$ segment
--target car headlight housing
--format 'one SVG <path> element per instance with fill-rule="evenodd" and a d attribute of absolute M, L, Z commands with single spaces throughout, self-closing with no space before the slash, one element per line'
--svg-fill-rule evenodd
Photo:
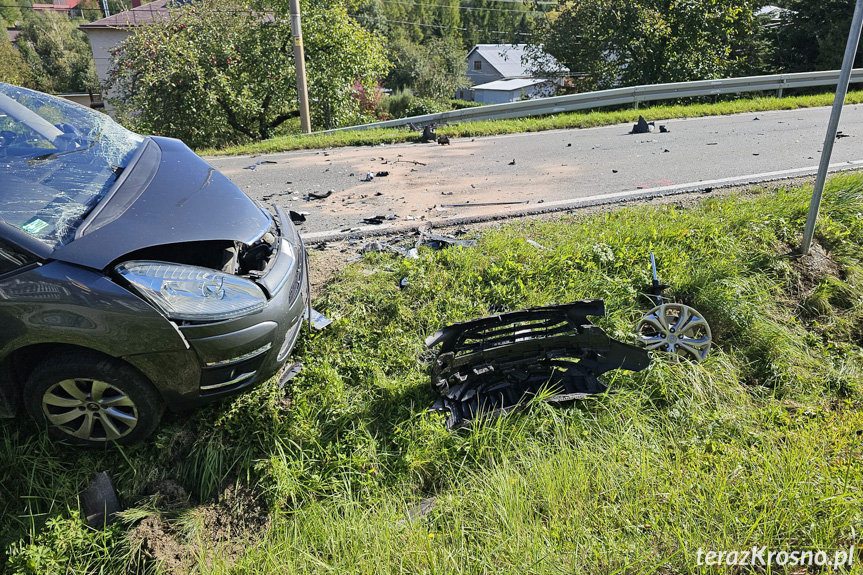
<path fill-rule="evenodd" d="M 248 314 L 263 308 L 267 301 L 261 289 L 250 280 L 208 268 L 157 261 L 128 261 L 116 267 L 116 271 L 129 282 L 138 293 L 172 319 L 190 321 L 214 321 L 228 319 Z"/>

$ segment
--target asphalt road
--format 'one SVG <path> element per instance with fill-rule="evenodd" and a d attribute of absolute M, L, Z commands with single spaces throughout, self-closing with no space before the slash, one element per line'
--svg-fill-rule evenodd
<path fill-rule="evenodd" d="M 819 164 L 830 108 L 813 109 L 657 122 L 656 132 L 632 136 L 631 125 L 478 138 L 452 139 L 450 145 L 406 144 L 296 152 L 256 156 L 206 158 L 254 199 L 309 213 L 300 230 L 306 238 L 317 239 L 355 234 L 371 230 L 413 227 L 425 221 L 438 225 L 493 216 L 574 207 L 581 205 L 812 174 Z M 831 164 L 841 170 L 863 162 L 863 106 L 850 106 L 845 108 L 839 129 L 847 136 L 836 141 Z M 368 173 L 389 172 L 368 182 L 359 181 Z M 307 200 L 308 193 L 325 194 L 331 190 L 329 198 Z M 363 219 L 382 216 L 383 224 L 370 224 Z M 523 202 L 510 205 L 476 205 L 496 202 Z M 659 133 L 658 125 L 666 125 L 670 133 Z"/>

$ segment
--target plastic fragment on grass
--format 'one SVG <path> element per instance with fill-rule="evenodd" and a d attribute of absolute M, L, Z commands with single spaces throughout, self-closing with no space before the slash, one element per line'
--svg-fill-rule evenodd
<path fill-rule="evenodd" d="M 117 495 L 107 471 L 103 471 L 95 475 L 86 489 L 80 495 L 81 508 L 84 512 L 88 525 L 93 528 L 102 528 L 116 521 L 116 514 L 121 510 Z"/>
<path fill-rule="evenodd" d="M 557 403 L 581 399 L 606 391 L 606 385 L 597 378 L 605 372 L 617 369 L 640 371 L 649 366 L 650 358 L 645 350 L 613 339 L 589 320 L 588 316 L 605 316 L 605 306 L 603 300 L 585 300 L 567 304 L 534 308 L 490 316 L 445 327 L 428 338 L 425 343 L 428 348 L 440 347 L 432 367 L 431 384 L 439 398 L 430 409 L 448 413 L 447 428 L 456 429 L 479 417 L 495 417 L 524 407 L 531 398 L 539 394 L 548 402 Z"/>
<path fill-rule="evenodd" d="M 310 314 L 310 324 L 314 329 L 318 330 L 322 330 L 333 322 L 333 320 L 325 316 L 318 311 L 311 307 Z"/>
<path fill-rule="evenodd" d="M 295 378 L 302 370 L 304 366 L 301 362 L 295 362 L 284 369 L 277 382 L 279 390 L 283 389 L 286 384 L 291 380 Z"/>
<path fill-rule="evenodd" d="M 422 236 L 422 244 L 432 248 L 433 249 L 441 249 L 452 246 L 465 247 L 473 247 L 477 244 L 475 240 L 460 240 L 455 238 L 424 232 Z"/>

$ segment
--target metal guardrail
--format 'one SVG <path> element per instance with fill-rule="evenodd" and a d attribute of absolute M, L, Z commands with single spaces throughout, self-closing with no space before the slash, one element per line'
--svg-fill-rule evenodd
<path fill-rule="evenodd" d="M 829 71 L 734 78 L 638 86 L 507 103 L 482 106 L 330 130 L 318 133 L 324 133 L 405 126 L 409 123 L 420 125 L 435 123 L 452 123 L 472 121 L 496 120 L 545 115 L 626 104 L 636 105 L 640 102 L 762 91 L 776 91 L 780 97 L 784 89 L 837 85 L 840 71 Z M 851 84 L 863 82 L 863 68 L 852 71 Z"/>

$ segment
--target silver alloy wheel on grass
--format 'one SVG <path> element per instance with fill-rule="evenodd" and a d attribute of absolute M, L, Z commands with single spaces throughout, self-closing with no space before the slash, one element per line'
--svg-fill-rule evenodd
<path fill-rule="evenodd" d="M 124 437 L 133 431 L 138 423 L 138 409 L 130 397 L 115 386 L 96 379 L 76 378 L 61 381 L 50 387 L 42 396 L 42 409 L 48 422 L 72 437 L 89 442 L 115 441 Z"/>
<path fill-rule="evenodd" d="M 677 303 L 665 303 L 655 307 L 645 314 L 637 326 L 636 330 L 640 341 L 647 351 L 663 351 L 697 361 L 703 361 L 707 356 L 712 343 L 712 334 L 708 323 L 700 313 L 691 307 Z"/>

